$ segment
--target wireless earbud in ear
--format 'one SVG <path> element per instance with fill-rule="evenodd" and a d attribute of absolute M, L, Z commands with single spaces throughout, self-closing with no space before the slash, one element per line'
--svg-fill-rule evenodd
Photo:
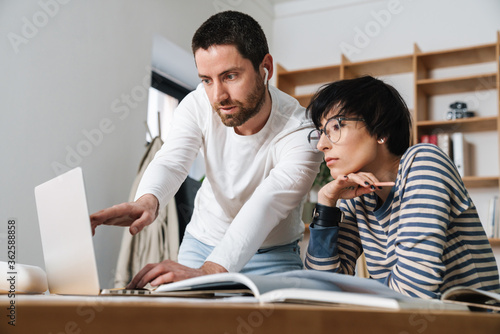
<path fill-rule="evenodd" d="M 264 84 L 266 84 L 268 79 L 268 73 L 269 75 L 268 69 L 264 67 L 265 76 L 264 80 Z"/>

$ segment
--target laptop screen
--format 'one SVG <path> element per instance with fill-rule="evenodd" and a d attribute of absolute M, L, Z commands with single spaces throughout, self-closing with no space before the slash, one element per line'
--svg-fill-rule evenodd
<path fill-rule="evenodd" d="M 35 187 L 35 196 L 48 283 L 50 293 L 59 294 L 86 295 L 98 295 L 100 291 L 89 216 L 84 185 L 82 169 L 78 167 Z"/>

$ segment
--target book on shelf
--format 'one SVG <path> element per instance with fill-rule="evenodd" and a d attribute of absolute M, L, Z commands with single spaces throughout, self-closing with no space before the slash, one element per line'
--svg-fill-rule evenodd
<path fill-rule="evenodd" d="M 438 145 L 438 138 L 436 134 L 431 134 L 427 135 L 422 135 L 420 139 L 420 142 L 423 143 L 428 143 L 436 145 Z"/>
<path fill-rule="evenodd" d="M 469 143 L 465 139 L 464 134 L 460 132 L 452 133 L 453 151 L 453 160 L 461 177 L 468 176 L 470 175 L 470 167 L 471 167 Z"/>
<path fill-rule="evenodd" d="M 453 158 L 452 144 L 451 135 L 448 133 L 439 133 L 437 134 L 426 134 L 421 136 L 420 138 L 420 142 L 423 143 L 428 143 L 433 144 L 437 146 L 445 153 L 451 158 Z"/>
<path fill-rule="evenodd" d="M 496 218 L 494 222 L 493 229 L 493 234 L 492 238 L 500 238 L 500 225 L 498 217 L 499 216 L 498 209 L 498 201 L 497 204 L 497 208 L 495 212 L 496 214 Z"/>
<path fill-rule="evenodd" d="M 452 159 L 453 159 L 452 148 L 451 135 L 448 133 L 440 133 L 438 134 L 437 135 L 437 146 L 446 154 Z"/>
<path fill-rule="evenodd" d="M 190 297 L 233 298 L 236 302 L 244 298 L 248 301 L 258 303 L 294 303 L 320 305 L 364 307 L 388 309 L 435 309 L 468 310 L 467 306 L 450 304 L 437 300 L 428 300 L 408 297 L 393 290 L 376 280 L 328 272 L 305 270 L 297 270 L 283 273 L 268 275 L 253 275 L 237 273 L 223 273 L 196 277 L 177 282 L 160 285 L 149 295 L 179 297 L 183 295 Z M 126 294 L 126 290 L 114 290 L 114 294 Z"/>
<path fill-rule="evenodd" d="M 499 223 L 498 200 L 498 196 L 495 195 L 490 199 L 488 209 L 488 218 L 485 225 L 485 231 L 487 235 L 488 238 L 496 238 L 500 237 Z"/>

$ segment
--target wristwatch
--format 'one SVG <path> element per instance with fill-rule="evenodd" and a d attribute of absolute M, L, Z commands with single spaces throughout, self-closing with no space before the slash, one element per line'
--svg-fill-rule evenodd
<path fill-rule="evenodd" d="M 328 227 L 333 227 L 338 226 L 343 219 L 344 215 L 343 211 L 336 207 L 331 207 L 327 206 L 317 203 L 313 211 L 313 218 L 312 222 L 315 226 Z"/>

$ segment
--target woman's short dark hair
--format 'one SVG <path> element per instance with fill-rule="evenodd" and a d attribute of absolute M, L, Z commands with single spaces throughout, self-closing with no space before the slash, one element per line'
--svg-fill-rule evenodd
<path fill-rule="evenodd" d="M 334 108 L 339 116 L 359 117 L 364 119 L 369 134 L 378 138 L 385 138 L 389 151 L 393 154 L 400 156 L 407 150 L 411 142 L 411 115 L 405 102 L 395 88 L 378 79 L 368 76 L 338 81 L 322 86 L 313 97 L 307 109 L 308 114 L 317 128 L 321 128 L 321 122 Z"/>
<path fill-rule="evenodd" d="M 194 55 L 199 48 L 206 50 L 213 45 L 234 45 L 242 56 L 242 57 L 250 60 L 256 72 L 263 59 L 269 52 L 266 36 L 258 22 L 248 15 L 237 11 L 225 11 L 213 15 L 202 24 L 195 33 L 192 40 L 192 50 Z"/>

